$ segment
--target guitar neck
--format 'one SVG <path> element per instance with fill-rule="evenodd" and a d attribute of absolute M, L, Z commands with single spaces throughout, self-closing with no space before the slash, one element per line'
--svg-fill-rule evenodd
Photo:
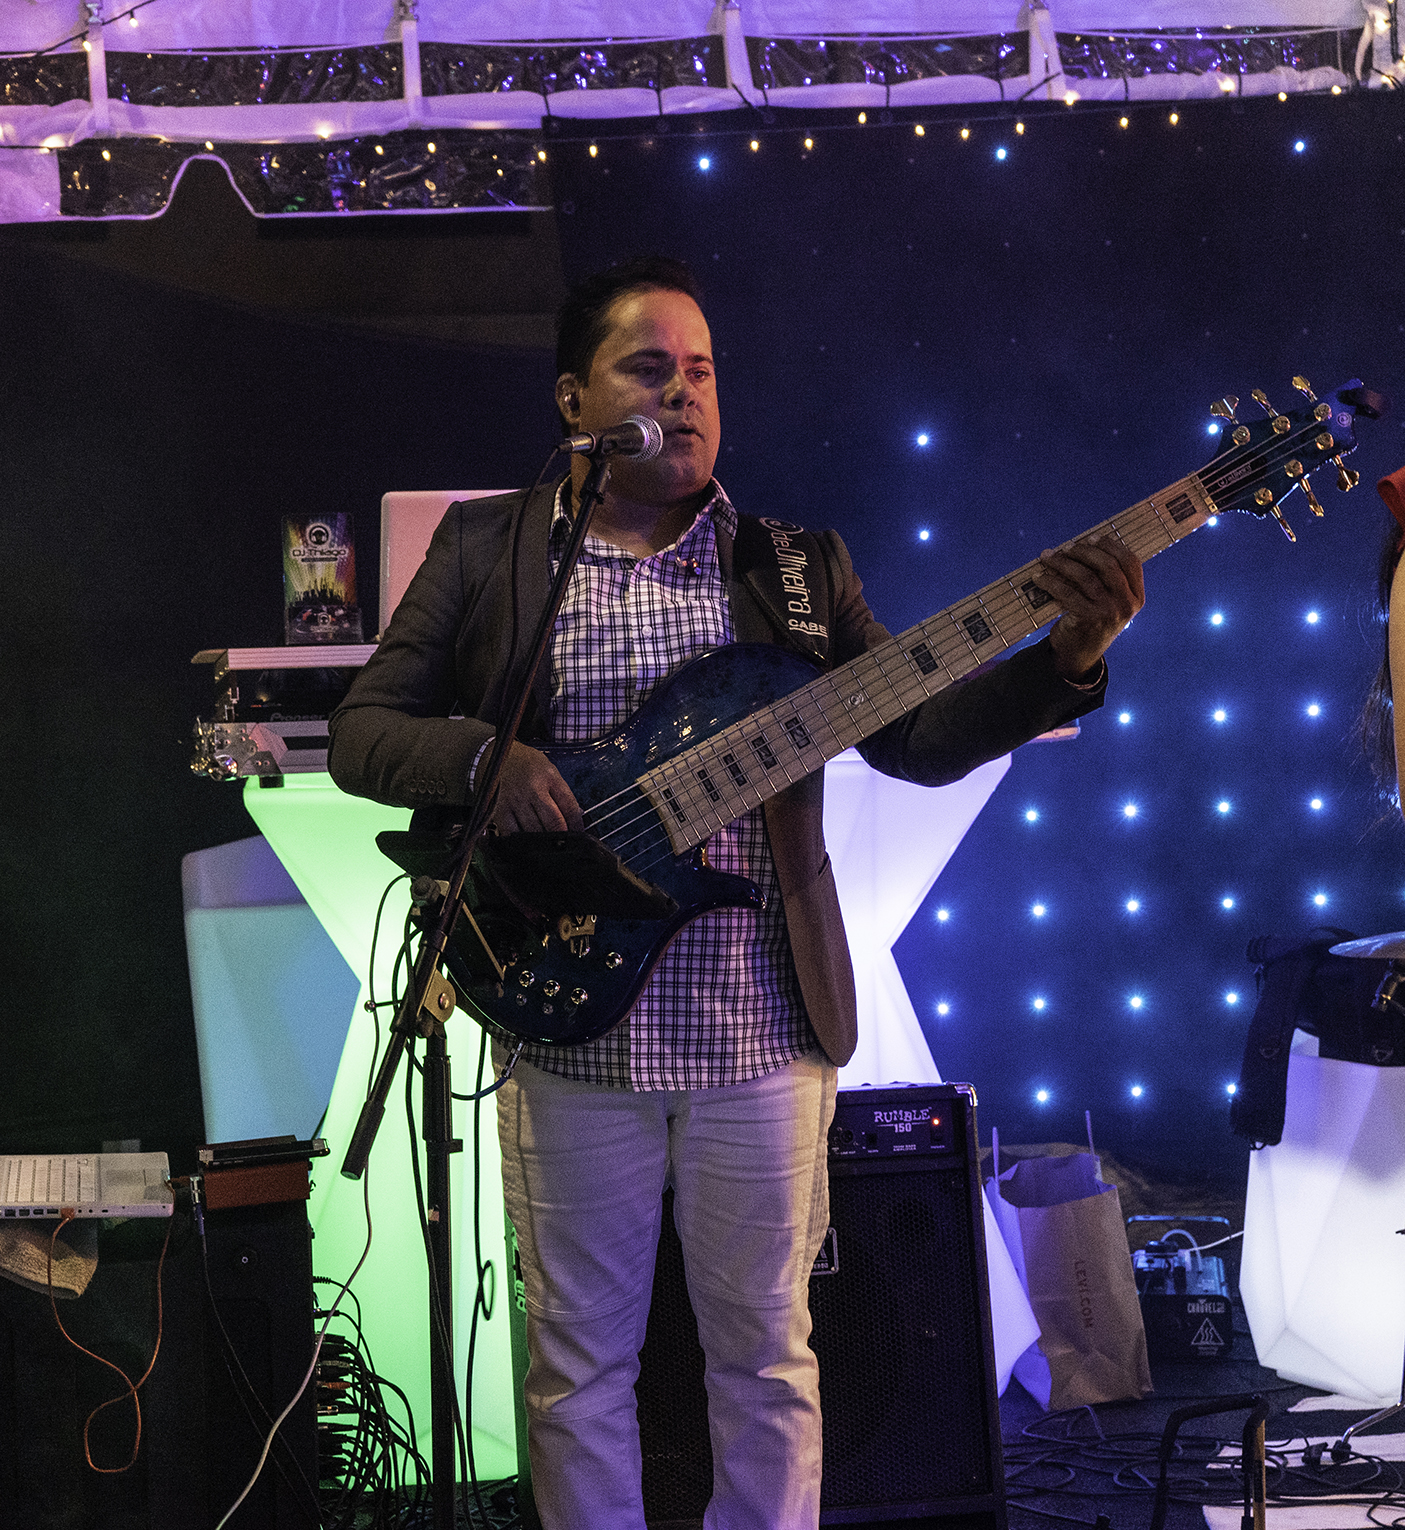
<path fill-rule="evenodd" d="M 703 844 L 714 832 L 901 717 L 1057 618 L 1063 608 L 1038 585 L 1039 564 L 1033 561 L 873 649 L 823 675 L 644 774 L 637 783 L 665 824 L 674 854 Z M 1074 544 L 1112 535 L 1144 562 L 1202 526 L 1218 509 L 1198 474 L 1193 474 L 1073 539 Z"/>

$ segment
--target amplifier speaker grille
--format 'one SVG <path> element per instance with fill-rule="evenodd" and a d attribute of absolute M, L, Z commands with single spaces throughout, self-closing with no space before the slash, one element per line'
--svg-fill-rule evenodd
<path fill-rule="evenodd" d="M 959 1165 L 928 1163 L 901 1174 L 836 1176 L 831 1181 L 831 1220 L 837 1232 L 838 1271 L 811 1279 L 812 1344 L 819 1356 L 824 1427 L 824 1504 L 826 1508 L 925 1501 L 991 1491 L 993 1486 L 982 1370 L 982 1333 L 965 1177 Z"/>

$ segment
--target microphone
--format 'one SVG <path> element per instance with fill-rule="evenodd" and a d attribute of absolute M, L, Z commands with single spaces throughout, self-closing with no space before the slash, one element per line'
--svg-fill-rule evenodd
<path fill-rule="evenodd" d="M 648 461 L 658 456 L 663 447 L 663 432 L 656 420 L 636 414 L 629 416 L 619 425 L 597 433 L 586 432 L 568 437 L 560 443 L 559 450 L 574 453 L 617 455 Z"/>

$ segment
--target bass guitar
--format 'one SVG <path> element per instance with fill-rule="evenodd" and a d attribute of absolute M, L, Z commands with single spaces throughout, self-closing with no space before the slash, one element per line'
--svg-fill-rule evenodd
<path fill-rule="evenodd" d="M 1038 583 L 1038 563 L 1028 563 L 882 645 L 820 675 L 802 658 L 773 645 L 735 645 L 698 655 L 678 669 L 622 729 L 590 744 L 546 748 L 583 810 L 587 834 L 522 833 L 482 840 L 464 887 L 463 906 L 446 954 L 446 966 L 472 1014 L 504 1033 L 533 1042 L 572 1045 L 598 1038 L 625 1017 L 671 940 L 689 921 L 717 908 L 762 906 L 754 883 L 708 868 L 701 850 L 710 835 L 1053 621 L 1061 607 Z M 1145 561 L 1231 509 L 1274 518 L 1294 541 L 1279 502 L 1299 489 L 1315 515 L 1323 514 L 1308 477 L 1326 462 L 1336 464 L 1339 489 L 1353 488 L 1359 476 L 1340 460 L 1355 447 L 1354 420 L 1379 417 L 1386 402 L 1354 380 L 1320 401 L 1303 378 L 1293 378 L 1305 406 L 1279 414 L 1258 389 L 1252 396 L 1266 416 L 1252 425 L 1236 420 L 1237 399 L 1225 397 L 1211 408 L 1224 422 L 1225 445 L 1206 467 L 1093 527 L 1075 542 L 1111 534 Z M 417 835 L 383 833 L 377 843 L 405 869 L 434 876 L 444 848 L 431 855 Z"/>

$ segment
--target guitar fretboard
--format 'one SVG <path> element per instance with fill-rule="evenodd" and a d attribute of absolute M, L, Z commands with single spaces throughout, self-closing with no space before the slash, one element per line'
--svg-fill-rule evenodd
<path fill-rule="evenodd" d="M 999 654 L 1022 642 L 1062 613 L 1059 603 L 1038 585 L 1038 562 L 1031 562 L 896 637 L 812 681 L 642 775 L 636 783 L 657 811 L 676 855 L 702 844 L 716 831 L 882 729 Z M 1201 527 L 1218 509 L 1197 473 L 1093 528 L 1065 547 L 1106 536 L 1115 537 L 1144 561 Z"/>

